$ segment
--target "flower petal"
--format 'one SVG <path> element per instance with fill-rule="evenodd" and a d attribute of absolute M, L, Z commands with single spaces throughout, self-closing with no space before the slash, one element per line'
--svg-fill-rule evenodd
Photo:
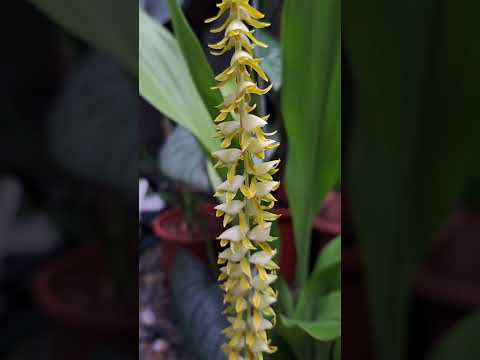
<path fill-rule="evenodd" d="M 239 225 L 230 228 L 225 231 L 220 235 L 216 238 L 218 239 L 231 240 L 229 241 L 237 242 L 243 239 L 244 235 L 243 235 Z"/>
<path fill-rule="evenodd" d="M 239 190 L 243 183 L 244 179 L 244 177 L 240 175 L 236 175 L 233 179 L 233 181 L 232 182 L 228 181 L 228 180 L 224 182 L 217 187 L 217 190 L 235 193 Z"/>
<path fill-rule="evenodd" d="M 263 242 L 268 240 L 270 236 L 271 228 L 272 224 L 270 222 L 266 222 L 266 223 L 255 226 L 248 234 L 247 237 L 252 241 L 258 241 Z"/>
<path fill-rule="evenodd" d="M 254 264 L 264 266 L 268 264 L 276 253 L 275 249 L 272 253 L 269 253 L 265 251 L 259 251 L 250 256 L 250 262 Z"/>
<path fill-rule="evenodd" d="M 265 120 L 255 115 L 251 114 L 247 114 L 243 119 L 243 129 L 248 132 L 250 132 L 257 128 L 265 126 L 268 123 Z"/>
<path fill-rule="evenodd" d="M 241 149 L 237 149 L 233 148 L 235 149 L 227 149 L 219 150 L 213 153 L 212 155 L 216 158 L 220 160 L 225 163 L 232 163 L 238 160 L 242 154 Z"/>
<path fill-rule="evenodd" d="M 228 203 L 223 203 L 216 206 L 215 205 L 215 210 L 220 210 L 227 214 L 232 215 L 236 215 L 241 211 L 244 206 L 245 205 L 243 201 L 238 200 L 234 200 Z"/>

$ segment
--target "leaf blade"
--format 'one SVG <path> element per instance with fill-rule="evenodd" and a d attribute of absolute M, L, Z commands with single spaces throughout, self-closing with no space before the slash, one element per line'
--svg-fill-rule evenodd
<path fill-rule="evenodd" d="M 477 311 L 467 316 L 446 335 L 431 351 L 427 357 L 428 360 L 452 360 L 459 359 L 472 360 L 480 358 L 480 344 L 478 340 L 478 335 L 480 331 L 480 312 Z"/>
<path fill-rule="evenodd" d="M 211 117 L 204 104 L 194 84 L 185 61 L 182 55 L 177 42 L 167 30 L 153 21 L 143 10 L 139 10 L 140 23 L 139 52 L 139 90 L 141 95 L 156 108 L 174 121 L 190 130 L 209 153 L 221 148 L 218 139 L 214 139 L 215 131 Z"/>
<path fill-rule="evenodd" d="M 217 111 L 215 107 L 223 101 L 220 91 L 211 89 L 213 87 L 217 85 L 215 80 L 213 71 L 208 62 L 201 44 L 185 18 L 180 6 L 175 0 L 168 0 L 168 5 L 171 16 L 176 37 L 189 69 L 190 73 L 198 91 L 213 119 L 217 115 Z"/>
<path fill-rule="evenodd" d="M 299 1 L 287 0 L 284 6 L 282 35 L 283 49 L 283 72 L 282 107 L 289 146 L 288 160 L 286 172 L 286 182 L 290 205 L 292 210 L 297 250 L 297 284 L 303 287 L 308 275 L 308 256 L 310 249 L 312 223 L 321 206 L 323 199 L 336 183 L 340 175 L 340 27 L 340 4 L 337 0 L 317 1 Z"/>
<path fill-rule="evenodd" d="M 131 15 L 137 11 L 138 6 L 138 2 L 132 0 L 126 1 L 104 0 L 100 1 L 96 0 L 88 0 L 73 2 L 68 2 L 61 0 L 29 0 L 32 4 L 68 30 L 99 49 L 106 51 L 110 54 L 117 58 L 120 62 L 132 75 L 136 77 L 138 73 L 138 36 L 136 24 L 132 24 L 131 19 Z M 115 21 L 111 21 L 112 12 L 115 14 Z"/>

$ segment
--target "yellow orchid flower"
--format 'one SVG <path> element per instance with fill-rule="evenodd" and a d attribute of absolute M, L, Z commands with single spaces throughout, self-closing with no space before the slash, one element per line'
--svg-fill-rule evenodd
<path fill-rule="evenodd" d="M 215 136 L 222 141 L 222 148 L 212 154 L 218 161 L 215 166 L 228 168 L 227 179 L 217 187 L 214 196 L 222 201 L 215 207 L 217 216 L 223 216 L 224 231 L 217 238 L 224 249 L 219 255 L 218 262 L 221 266 L 219 280 L 225 293 L 224 301 L 227 306 L 225 310 L 230 326 L 223 331 L 228 339 L 223 348 L 229 360 L 263 360 L 263 353 L 272 353 L 277 349 L 271 345 L 266 332 L 275 326 L 276 317 L 271 305 L 276 302 L 277 294 L 271 286 L 277 277 L 278 265 L 273 261 L 276 251 L 268 244 L 277 239 L 270 235 L 272 224 L 279 216 L 270 211 L 277 200 L 272 194 L 281 184 L 272 177 L 278 170 L 279 160 L 263 162 L 266 152 L 280 145 L 267 137 L 274 135 L 263 132 L 269 116 L 260 117 L 251 113 L 257 108 L 252 101 L 253 95 L 265 95 L 273 86 L 263 89 L 258 87 L 254 79 L 259 77 L 268 82 L 268 78 L 260 65 L 262 60 L 252 56 L 255 46 L 267 47 L 255 38 L 254 29 L 265 28 L 271 24 L 260 20 L 265 16 L 249 4 L 249 0 L 224 0 L 217 5 L 218 14 L 205 22 L 210 23 L 222 18 L 225 22 L 210 31 L 214 33 L 224 32 L 223 38 L 216 43 L 209 45 L 214 55 L 222 55 L 234 49 L 229 66 L 215 77 L 218 83 L 217 90 L 231 83 L 235 84 L 235 90 L 223 99 L 222 104 L 218 105 L 219 113 L 215 120 L 217 132 Z"/>

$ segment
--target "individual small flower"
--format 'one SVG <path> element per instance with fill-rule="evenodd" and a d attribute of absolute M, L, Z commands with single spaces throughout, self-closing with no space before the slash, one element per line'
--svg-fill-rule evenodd
<path fill-rule="evenodd" d="M 268 195 L 273 191 L 277 190 L 280 186 L 280 182 L 276 181 L 267 181 L 263 182 L 259 182 L 256 187 L 256 195 L 259 197 L 264 197 Z"/>
<path fill-rule="evenodd" d="M 223 137 L 227 137 L 233 134 L 241 127 L 239 119 L 235 121 L 232 121 L 224 122 L 218 125 L 217 124 L 217 128 Z"/>
<path fill-rule="evenodd" d="M 237 192 L 243 184 L 244 182 L 244 176 L 239 175 L 235 175 L 231 181 L 227 180 L 219 185 L 216 190 L 221 195 L 222 195 L 226 192 L 230 192 L 231 193 L 236 194 Z"/>
<path fill-rule="evenodd" d="M 219 205 L 218 205 L 214 208 L 218 211 L 220 211 L 229 215 L 236 215 L 241 211 L 245 204 L 242 201 L 238 200 L 234 200 L 228 203 L 223 203 Z"/>
<path fill-rule="evenodd" d="M 239 225 L 230 228 L 226 230 L 220 235 L 216 239 L 226 240 L 230 241 L 237 242 L 243 239 L 245 236 Z"/>
<path fill-rule="evenodd" d="M 270 263 L 273 257 L 276 253 L 276 251 L 274 251 L 270 253 L 266 251 L 261 251 L 254 253 L 250 258 L 250 263 L 264 266 Z"/>
<path fill-rule="evenodd" d="M 271 223 L 263 223 L 265 224 L 258 225 L 253 228 L 247 235 L 250 240 L 255 241 L 263 242 L 268 241 L 270 237 L 271 227 Z"/>
<path fill-rule="evenodd" d="M 254 131 L 255 129 L 264 127 L 267 123 L 267 121 L 269 116 L 261 117 L 251 114 L 245 114 L 244 119 L 243 127 L 245 131 L 250 132 Z"/>
<path fill-rule="evenodd" d="M 238 149 L 223 149 L 225 150 L 220 150 L 213 153 L 213 156 L 222 162 L 227 164 L 232 163 L 233 163 L 239 160 L 242 154 L 242 151 Z"/>

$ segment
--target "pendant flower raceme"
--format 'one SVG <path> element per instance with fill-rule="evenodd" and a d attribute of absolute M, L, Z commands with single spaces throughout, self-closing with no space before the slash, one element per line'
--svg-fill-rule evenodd
<path fill-rule="evenodd" d="M 208 23 L 223 19 L 223 23 L 211 32 L 216 33 L 224 32 L 224 36 L 218 43 L 209 45 L 214 55 L 221 55 L 233 51 L 229 67 L 215 77 L 221 90 L 232 84 L 234 90 L 224 97 L 223 103 L 218 106 L 219 113 L 215 120 L 217 124 L 217 136 L 222 142 L 222 148 L 212 154 L 217 161 L 215 166 L 228 168 L 227 179 L 217 187 L 215 195 L 221 202 L 216 208 L 216 215 L 223 218 L 224 232 L 217 237 L 224 249 L 219 255 L 218 262 L 221 266 L 219 280 L 225 293 L 226 312 L 230 325 L 224 332 L 229 339 L 224 348 L 229 360 L 263 360 L 263 353 L 272 353 L 277 349 L 270 344 L 267 331 L 275 325 L 276 318 L 272 305 L 278 296 L 271 286 L 275 280 L 278 267 L 274 262 L 275 251 L 270 244 L 275 238 L 270 235 L 272 224 L 278 217 L 272 210 L 276 201 L 272 194 L 280 185 L 272 177 L 278 170 L 279 160 L 264 161 L 266 151 L 274 149 L 280 144 L 268 138 L 272 135 L 263 131 L 269 116 L 260 117 L 253 113 L 256 107 L 254 95 L 265 95 L 273 86 L 263 89 L 258 86 L 255 79 L 269 80 L 260 66 L 261 60 L 254 57 L 254 48 L 267 46 L 255 38 L 253 29 L 264 28 L 270 25 L 262 20 L 265 16 L 249 4 L 249 0 L 224 0 L 216 6 L 220 9 L 216 16 L 206 21 Z"/>

